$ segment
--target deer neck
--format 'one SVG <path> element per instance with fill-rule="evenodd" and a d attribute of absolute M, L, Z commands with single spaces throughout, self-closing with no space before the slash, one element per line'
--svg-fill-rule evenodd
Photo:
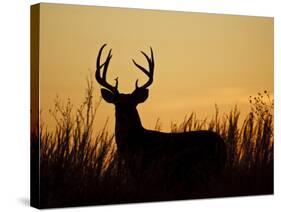
<path fill-rule="evenodd" d="M 116 108 L 115 114 L 116 118 L 115 129 L 116 141 L 118 146 L 122 148 L 123 147 L 133 142 L 134 142 L 134 138 L 136 138 L 140 132 L 141 133 L 143 130 L 143 126 L 142 126 L 140 117 L 136 108 L 132 110 L 124 111 L 123 113 L 119 112 Z"/>

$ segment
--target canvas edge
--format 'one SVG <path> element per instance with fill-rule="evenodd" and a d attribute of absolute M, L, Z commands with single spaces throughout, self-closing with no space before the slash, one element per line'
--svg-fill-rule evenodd
<path fill-rule="evenodd" d="M 30 79 L 31 77 L 30 84 L 30 131 L 30 206 L 37 208 L 41 208 L 40 205 L 40 143 L 39 139 L 40 129 L 39 125 L 40 121 L 39 119 L 40 115 L 39 102 L 39 56 L 40 34 L 40 4 L 30 5 Z"/>

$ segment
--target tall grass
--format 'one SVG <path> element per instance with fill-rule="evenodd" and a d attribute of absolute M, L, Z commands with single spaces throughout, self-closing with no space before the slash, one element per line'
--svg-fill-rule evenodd
<path fill-rule="evenodd" d="M 182 132 L 205 129 L 214 131 L 220 134 L 226 142 L 227 148 L 227 158 L 226 167 L 220 179 L 211 180 L 204 186 L 209 188 L 207 193 L 202 189 L 195 196 L 194 190 L 190 190 L 183 187 L 168 191 L 161 187 L 161 181 L 156 173 L 150 172 L 150 178 L 155 178 L 153 182 L 158 182 L 159 187 L 154 187 L 145 180 L 136 183 L 124 166 L 116 151 L 114 134 L 108 131 L 106 122 L 102 130 L 98 132 L 95 131 L 95 118 L 101 99 L 94 100 L 92 78 L 88 78 L 85 100 L 75 112 L 69 98 L 65 105 L 58 97 L 55 101 L 54 109 L 49 111 L 57 123 L 54 131 L 50 131 L 42 123 L 39 137 L 32 135 L 32 142 L 40 141 L 40 199 L 42 207 L 53 207 L 98 204 L 106 204 L 132 202 L 190 198 L 246 195 L 273 194 L 273 102 L 266 91 L 264 92 L 270 103 L 264 101 L 260 94 L 256 97 L 250 97 L 251 111 L 239 127 L 238 123 L 240 115 L 239 109 L 235 107 L 226 115 L 220 116 L 218 106 L 215 107 L 216 111 L 211 120 L 199 120 L 193 112 L 180 123 L 171 123 L 171 132 Z M 154 128 L 159 131 L 162 123 L 158 119 Z"/>

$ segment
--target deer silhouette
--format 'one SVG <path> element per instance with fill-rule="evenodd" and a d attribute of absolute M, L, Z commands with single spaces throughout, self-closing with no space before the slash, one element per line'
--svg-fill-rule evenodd
<path fill-rule="evenodd" d="M 140 117 L 137 110 L 137 105 L 144 102 L 148 97 L 149 92 L 148 87 L 153 83 L 154 65 L 153 49 L 150 46 L 151 57 L 142 51 L 141 52 L 148 62 L 149 69 L 148 70 L 132 60 L 136 67 L 142 71 L 148 78 L 147 82 L 139 87 L 137 79 L 135 83 L 135 90 L 129 94 L 123 94 L 118 92 L 118 78 L 116 78 L 114 86 L 108 83 L 106 79 L 107 70 L 112 57 L 111 48 L 103 64 L 100 61 L 102 52 L 106 44 L 104 44 L 100 49 L 97 56 L 95 77 L 98 83 L 102 86 L 101 93 L 102 97 L 106 102 L 114 104 L 115 108 L 115 116 L 116 120 L 115 127 L 115 137 L 118 155 L 122 158 L 133 176 L 137 176 L 146 170 L 150 170 L 149 174 L 153 174 L 149 168 L 153 164 L 160 164 L 157 162 L 161 161 L 162 166 L 156 166 L 163 168 L 172 175 L 171 172 L 178 179 L 180 175 L 186 177 L 185 172 L 189 173 L 195 170 L 207 174 L 209 170 L 218 171 L 222 170 L 225 162 L 226 154 L 226 149 L 224 141 L 217 133 L 210 131 L 204 130 L 179 133 L 167 133 L 145 129 L 142 125 Z M 101 68 L 104 71 L 101 73 Z"/>

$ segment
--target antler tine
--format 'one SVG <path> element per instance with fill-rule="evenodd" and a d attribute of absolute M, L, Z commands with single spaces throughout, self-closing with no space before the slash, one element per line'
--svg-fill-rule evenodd
<path fill-rule="evenodd" d="M 148 62 L 149 68 L 149 70 L 148 70 L 141 66 L 137 63 L 136 63 L 134 59 L 132 60 L 135 65 L 140 69 L 147 75 L 149 79 L 148 80 L 143 86 L 139 87 L 138 86 L 138 81 L 137 79 L 135 84 L 136 88 L 146 88 L 151 85 L 153 81 L 154 67 L 154 60 L 153 51 L 151 47 L 150 46 L 151 54 L 151 58 L 149 58 L 149 57 L 145 52 L 141 51 L 142 54 L 144 55 Z"/>
<path fill-rule="evenodd" d="M 110 49 L 110 50 L 105 61 L 101 66 L 100 64 L 100 60 L 102 52 L 104 48 L 107 44 L 104 44 L 100 49 L 97 57 L 96 66 L 96 71 L 95 76 L 98 83 L 108 89 L 114 93 L 118 92 L 118 78 L 115 79 L 116 83 L 115 82 L 115 86 L 110 85 L 106 80 L 106 75 L 109 63 L 112 57 L 111 53 L 112 51 L 112 49 Z M 101 77 L 101 75 L 100 70 L 101 72 L 101 68 L 103 68 L 103 72 Z"/>
<path fill-rule="evenodd" d="M 103 69 L 102 78 L 106 83 L 106 76 L 108 68 L 109 63 L 112 57 L 111 53 L 112 49 L 111 48 L 107 56 L 106 60 L 102 66 L 104 66 Z"/>
<path fill-rule="evenodd" d="M 101 67 L 100 64 L 100 59 L 102 52 L 104 48 L 107 44 L 103 44 L 99 51 L 97 58 L 96 65 L 96 69 L 98 72 L 103 65 Z"/>
<path fill-rule="evenodd" d="M 153 74 L 154 72 L 154 56 L 153 52 L 152 47 L 150 47 L 151 53 L 151 59 L 152 69 Z"/>

